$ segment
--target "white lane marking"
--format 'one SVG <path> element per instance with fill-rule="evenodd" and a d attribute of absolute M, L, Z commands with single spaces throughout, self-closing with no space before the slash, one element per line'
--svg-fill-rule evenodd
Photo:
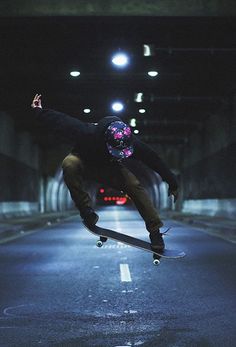
<path fill-rule="evenodd" d="M 130 248 L 131 246 L 124 244 L 117 244 L 113 245 L 104 245 L 100 248 L 105 249 L 117 249 Z M 95 246 L 94 244 L 93 248 L 97 248 L 96 244 Z"/>
<path fill-rule="evenodd" d="M 22 307 L 33 306 L 33 304 L 21 304 L 23 305 L 19 305 L 5 308 L 3 311 L 3 314 L 7 316 L 17 317 L 20 315 L 12 313 L 11 313 L 7 311 L 12 310 Z"/>
<path fill-rule="evenodd" d="M 126 310 L 123 312 L 127 314 L 128 313 L 129 314 L 133 314 L 138 312 L 135 310 Z"/>
<path fill-rule="evenodd" d="M 128 264 L 120 264 L 120 272 L 121 282 L 130 282 L 132 281 L 130 272 Z"/>

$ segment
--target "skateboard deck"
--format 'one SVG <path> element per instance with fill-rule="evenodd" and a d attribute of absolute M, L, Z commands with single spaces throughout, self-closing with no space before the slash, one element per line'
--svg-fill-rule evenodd
<path fill-rule="evenodd" d="M 118 232 L 105 228 L 97 226 L 99 225 L 89 226 L 85 223 L 83 223 L 86 228 L 92 233 L 100 237 L 100 241 L 97 241 L 97 246 L 101 247 L 104 241 L 105 243 L 106 239 L 112 239 L 132 246 L 138 248 L 142 249 L 149 252 L 153 253 L 154 263 L 155 265 L 155 260 L 157 260 L 156 262 L 157 264 L 160 257 L 167 258 L 173 258 L 171 259 L 181 258 L 185 256 L 185 254 L 183 251 L 168 249 L 165 248 L 163 251 L 157 251 L 152 249 L 150 242 L 149 242 Z"/>

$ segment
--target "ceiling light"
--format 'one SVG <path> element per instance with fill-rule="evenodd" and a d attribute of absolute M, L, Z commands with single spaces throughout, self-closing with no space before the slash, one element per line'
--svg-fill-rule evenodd
<path fill-rule="evenodd" d="M 137 130 L 136 128 L 134 131 L 135 134 L 138 134 L 139 132 L 138 128 Z"/>
<path fill-rule="evenodd" d="M 80 72 L 78 71 L 71 71 L 70 74 L 72 77 L 78 77 L 80 74 Z"/>
<path fill-rule="evenodd" d="M 148 75 L 152 77 L 156 77 L 158 74 L 158 72 L 156 71 L 150 71 L 149 70 Z"/>
<path fill-rule="evenodd" d="M 136 120 L 137 119 L 133 118 L 129 121 L 131 122 L 129 123 L 131 127 L 136 127 Z"/>
<path fill-rule="evenodd" d="M 119 54 L 115 54 L 112 59 L 112 63 L 117 66 L 120 67 L 125 67 L 128 63 L 128 56 L 126 54 L 122 53 L 117 53 Z"/>
<path fill-rule="evenodd" d="M 146 56 L 154 56 L 155 54 L 155 45 L 153 44 L 144 44 L 143 47 L 143 55 Z"/>
<path fill-rule="evenodd" d="M 124 107 L 122 103 L 120 102 L 114 102 L 112 105 L 112 107 L 113 111 L 118 112 L 122 111 Z"/>
<path fill-rule="evenodd" d="M 137 102 L 142 102 L 143 100 L 143 93 L 139 92 L 140 93 L 135 93 L 134 101 Z"/>
<path fill-rule="evenodd" d="M 143 113 L 142 114 L 146 112 L 146 110 L 142 108 L 143 109 L 139 109 L 139 113 Z"/>
<path fill-rule="evenodd" d="M 82 111 L 87 114 L 91 112 L 92 111 L 88 108 L 86 108 Z"/>

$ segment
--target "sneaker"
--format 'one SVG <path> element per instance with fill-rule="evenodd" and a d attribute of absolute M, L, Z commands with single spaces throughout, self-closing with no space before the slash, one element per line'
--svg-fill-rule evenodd
<path fill-rule="evenodd" d="M 163 238 L 162 233 L 159 232 L 159 230 L 154 232 L 153 232 L 149 234 L 152 249 L 158 251 L 158 250 L 161 251 L 165 248 L 165 246 Z"/>
<path fill-rule="evenodd" d="M 88 207 L 80 211 L 81 218 L 83 219 L 83 222 L 89 226 L 94 226 L 97 222 L 99 218 L 99 217 L 91 207 Z"/>

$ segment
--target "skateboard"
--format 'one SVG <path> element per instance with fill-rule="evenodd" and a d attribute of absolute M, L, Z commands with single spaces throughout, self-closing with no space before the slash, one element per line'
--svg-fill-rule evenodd
<path fill-rule="evenodd" d="M 97 247 L 102 247 L 104 242 L 108 239 L 112 239 L 132 246 L 153 253 L 153 265 L 160 265 L 160 258 L 166 258 L 175 259 L 185 257 L 185 252 L 177 250 L 165 249 L 162 251 L 156 251 L 152 249 L 150 242 L 138 239 L 134 237 L 117 232 L 106 228 L 100 227 L 96 225 L 92 226 L 88 226 L 87 224 L 83 222 L 84 226 L 92 233 L 100 237 L 96 243 Z"/>

